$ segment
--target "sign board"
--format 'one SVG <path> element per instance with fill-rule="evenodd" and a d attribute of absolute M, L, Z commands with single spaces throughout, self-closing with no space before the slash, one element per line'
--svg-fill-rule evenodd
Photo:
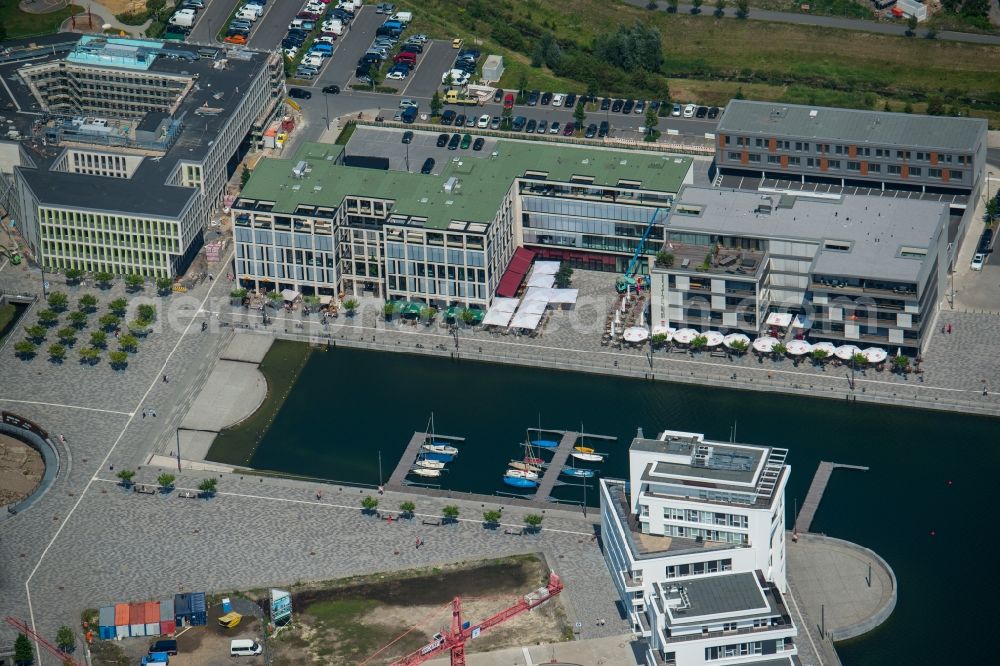
<path fill-rule="evenodd" d="M 36 424 L 31 421 L 13 413 L 4 411 L 2 414 L 4 423 L 33 433 L 39 436 L 43 439 L 48 439 L 48 433 Z"/>
<path fill-rule="evenodd" d="M 472 630 L 470 638 L 473 639 L 477 638 L 480 635 L 481 631 L 481 627 L 478 626 Z"/>
<path fill-rule="evenodd" d="M 292 602 L 290 592 L 272 588 L 270 591 L 270 609 L 271 619 L 274 624 L 281 624 L 290 620 L 292 613 Z"/>

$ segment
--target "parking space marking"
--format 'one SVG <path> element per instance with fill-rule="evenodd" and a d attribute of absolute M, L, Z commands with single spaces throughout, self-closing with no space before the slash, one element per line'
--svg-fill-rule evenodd
<path fill-rule="evenodd" d="M 400 94 L 402 95 L 406 95 L 409 88 L 416 78 L 421 67 L 427 60 L 429 55 L 433 50 L 436 45 L 434 39 L 424 43 L 429 45 L 417 60 L 417 64 L 407 77 L 407 82 Z"/>

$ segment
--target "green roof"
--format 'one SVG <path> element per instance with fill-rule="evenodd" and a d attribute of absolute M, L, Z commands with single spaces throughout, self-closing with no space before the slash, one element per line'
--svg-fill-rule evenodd
<path fill-rule="evenodd" d="M 514 179 L 530 171 L 547 173 L 550 181 L 569 182 L 573 176 L 592 177 L 594 184 L 615 186 L 622 180 L 637 182 L 641 189 L 677 193 L 691 167 L 692 159 L 650 151 L 616 151 L 539 142 L 500 141 L 495 145 L 496 157 L 484 152 L 481 157 L 458 154 L 459 161 L 449 160 L 440 176 L 335 165 L 344 147 L 330 144 L 306 143 L 292 159 L 264 159 L 256 167 L 239 198 L 274 201 L 273 212 L 293 213 L 298 205 L 339 207 L 347 195 L 394 200 L 393 213 L 427 218 L 429 228 L 445 228 L 453 221 L 488 223 L 492 221 Z M 302 160 L 312 169 L 301 178 L 296 178 L 291 171 Z M 458 187 L 449 193 L 444 188 L 451 176 L 457 179 Z"/>

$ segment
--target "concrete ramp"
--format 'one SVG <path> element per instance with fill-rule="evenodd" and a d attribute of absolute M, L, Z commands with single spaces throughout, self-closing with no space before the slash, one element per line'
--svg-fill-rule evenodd
<path fill-rule="evenodd" d="M 246 418 L 255 412 L 266 396 L 267 390 L 267 382 L 255 363 L 220 359 L 181 424 L 182 431 L 187 430 L 217 432 Z M 236 336 L 236 338 L 249 337 L 254 338 L 258 336 Z"/>

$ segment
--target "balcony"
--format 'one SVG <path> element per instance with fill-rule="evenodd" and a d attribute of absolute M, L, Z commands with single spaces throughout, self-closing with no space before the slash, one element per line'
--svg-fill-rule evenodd
<path fill-rule="evenodd" d="M 916 288 L 900 286 L 893 287 L 883 286 L 876 286 L 863 281 L 862 284 L 855 285 L 849 284 L 843 280 L 832 279 L 826 280 L 819 280 L 813 279 L 810 283 L 810 290 L 836 294 L 842 293 L 849 294 L 856 294 L 878 296 L 887 296 L 901 298 L 917 298 Z"/>
<path fill-rule="evenodd" d="M 670 241 L 662 250 L 674 256 L 673 266 L 664 269 L 657 264 L 657 268 L 673 273 L 705 273 L 713 275 L 725 275 L 751 278 L 760 274 L 765 263 L 766 253 L 748 249 L 722 248 L 712 245 L 693 245 Z"/>
<path fill-rule="evenodd" d="M 643 584 L 643 580 L 642 576 L 634 577 L 631 571 L 623 571 L 622 574 L 623 579 L 627 588 L 641 589 Z"/>

